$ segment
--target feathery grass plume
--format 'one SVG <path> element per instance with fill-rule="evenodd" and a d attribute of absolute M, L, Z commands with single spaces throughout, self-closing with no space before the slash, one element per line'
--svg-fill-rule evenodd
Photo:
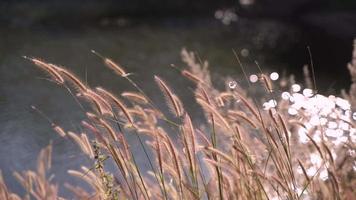
<path fill-rule="evenodd" d="M 148 109 L 145 109 L 145 110 L 147 114 L 147 119 L 146 124 L 150 126 L 158 125 L 157 124 L 158 122 L 157 117 L 161 116 L 159 115 L 158 115 L 154 112 L 148 112 L 152 110 Z"/>
<path fill-rule="evenodd" d="M 118 139 L 119 143 L 122 147 L 123 156 L 126 156 L 124 157 L 130 160 L 133 158 L 130 151 L 130 146 L 127 141 L 123 134 L 119 134 L 121 135 L 118 135 Z"/>
<path fill-rule="evenodd" d="M 102 104 L 104 109 L 105 109 L 105 112 L 113 113 L 111 111 L 111 107 L 109 103 L 102 97 L 98 94 L 92 90 L 87 90 L 86 93 L 87 93 L 91 96 L 92 96 L 93 99 L 95 99 Z"/>
<path fill-rule="evenodd" d="M 96 140 L 101 143 L 104 144 L 105 144 L 105 139 L 101 134 L 98 129 L 93 126 L 87 122 L 86 121 L 82 121 L 81 124 L 83 127 L 91 131 L 94 135 Z"/>
<path fill-rule="evenodd" d="M 234 163 L 233 158 L 230 157 L 225 153 L 215 148 L 211 147 L 205 147 L 205 151 L 206 150 L 213 153 L 217 155 L 224 160 L 231 164 L 233 168 L 239 169 L 237 168 L 239 167 L 235 166 L 235 161 Z"/>
<path fill-rule="evenodd" d="M 52 126 L 53 130 L 57 132 L 61 137 L 65 137 L 66 136 L 66 132 L 59 126 L 55 124 L 52 124 Z"/>
<path fill-rule="evenodd" d="M 258 108 L 257 108 L 248 100 L 242 95 L 237 92 L 234 92 L 234 94 L 239 98 L 237 99 L 241 100 L 244 104 L 251 112 L 257 120 L 257 121 L 261 121 L 262 120 L 258 111 Z"/>
<path fill-rule="evenodd" d="M 197 189 L 198 187 L 198 175 L 197 156 L 196 158 L 197 150 L 196 144 L 195 131 L 192 122 L 189 115 L 185 113 L 184 120 L 183 130 L 182 132 L 184 148 L 187 152 L 185 153 L 190 167 L 190 171 L 193 184 Z"/>
<path fill-rule="evenodd" d="M 59 67 L 51 66 L 53 67 L 61 74 L 63 75 L 66 80 L 70 81 L 74 87 L 74 88 L 80 92 L 82 91 L 86 91 L 87 90 L 87 86 L 78 78 L 72 73 L 69 71 L 61 67 Z"/>
<path fill-rule="evenodd" d="M 141 120 L 147 119 L 147 117 L 146 113 L 142 112 L 143 110 L 142 111 L 137 109 L 128 109 L 129 114 L 134 118 L 137 119 L 135 118 L 143 119 Z M 136 122 L 136 126 L 137 125 L 141 122 Z"/>
<path fill-rule="evenodd" d="M 206 117 L 211 124 L 212 125 L 211 136 L 211 143 L 213 147 L 216 147 L 217 145 L 216 127 L 221 127 L 226 130 L 232 134 L 234 130 L 230 131 L 229 130 L 229 126 L 225 126 L 227 124 L 222 116 L 215 110 L 215 102 L 213 102 L 210 96 L 203 86 L 200 85 L 196 90 L 195 93 L 196 98 L 197 102 L 201 101 L 202 107 L 205 112 L 204 112 Z M 220 199 L 223 199 L 222 174 L 222 173 L 218 166 L 217 167 L 216 165 L 215 170 L 216 177 L 219 193 Z M 209 90 L 212 94 L 217 93 L 216 91 L 209 89 L 211 90 Z M 212 156 L 215 161 L 217 161 L 217 157 L 213 154 Z M 215 115 L 217 115 L 218 120 L 216 120 Z M 212 111 L 214 112 L 210 112 L 205 109 L 207 109 Z M 229 135 L 224 131 L 225 135 Z M 210 76 L 206 78 L 210 79 Z"/>
<path fill-rule="evenodd" d="M 211 86 L 212 84 L 210 76 L 210 73 L 208 69 L 208 62 L 206 61 L 200 61 L 202 60 L 197 61 L 196 55 L 192 52 L 187 51 L 184 47 L 181 52 L 181 57 L 183 62 L 185 62 L 188 66 L 191 74 L 195 75 L 198 78 L 203 81 L 206 85 Z"/>
<path fill-rule="evenodd" d="M 195 130 L 193 126 L 193 124 L 189 115 L 187 114 L 185 114 L 184 119 L 184 127 L 183 125 L 184 130 L 184 134 L 186 134 L 188 143 L 186 144 L 191 145 L 191 149 L 193 153 L 193 156 L 196 152 L 196 141 Z"/>
<path fill-rule="evenodd" d="M 22 198 L 16 194 L 11 192 L 8 187 L 7 187 L 3 178 L 2 172 L 0 170 L 0 199 L 13 200 L 21 200 Z"/>
<path fill-rule="evenodd" d="M 154 130 L 147 128 L 139 128 L 138 127 L 137 132 L 153 137 L 155 133 Z"/>
<path fill-rule="evenodd" d="M 102 119 L 99 119 L 100 124 L 105 128 L 111 137 L 114 141 L 118 141 L 117 134 L 117 133 L 113 128 L 112 126 L 107 123 L 107 122 Z"/>
<path fill-rule="evenodd" d="M 95 92 L 90 89 L 86 90 L 88 91 L 84 91 L 80 93 L 79 92 L 77 96 L 83 96 L 92 102 L 95 106 L 95 107 L 101 115 L 105 115 L 108 116 L 113 117 L 113 113 L 110 105 L 106 100 Z"/>
<path fill-rule="evenodd" d="M 260 79 L 264 86 L 267 92 L 271 93 L 272 91 L 273 93 L 273 88 L 272 83 L 269 77 L 264 74 L 261 74 L 261 75 Z"/>
<path fill-rule="evenodd" d="M 204 91 L 203 87 L 198 87 L 195 91 L 194 93 L 195 99 L 201 99 L 209 103 L 210 104 L 211 104 L 211 100 L 208 95 L 207 96 L 205 89 Z"/>
<path fill-rule="evenodd" d="M 288 130 L 286 122 L 280 113 L 277 113 L 278 118 L 280 123 L 283 130 L 284 136 L 287 142 L 289 148 L 290 145 L 290 142 L 289 129 Z"/>
<path fill-rule="evenodd" d="M 67 173 L 72 176 L 75 177 L 76 177 L 82 180 L 86 183 L 94 190 L 93 194 L 90 194 L 90 198 L 105 199 L 105 195 L 104 197 L 105 192 L 104 187 L 101 183 L 100 178 L 93 172 L 89 169 L 85 167 L 82 166 L 82 170 L 83 172 L 75 170 L 68 170 Z"/>
<path fill-rule="evenodd" d="M 161 78 L 154 77 L 176 116 L 182 116 L 181 123 L 171 127 L 161 126 L 159 119 L 166 119 L 147 96 L 133 83 L 139 93 L 124 92 L 122 96 L 133 106 L 128 107 L 112 94 L 101 88 L 94 90 L 74 80 L 57 66 L 50 64 L 43 67 L 49 67 L 56 71 L 64 80 L 73 84 L 81 94 L 88 93 L 97 103 L 91 107 L 113 111 L 114 117 L 105 118 L 100 114 L 87 113 L 88 121 L 83 121 L 81 125 L 87 132 L 77 135 L 70 131 L 66 132 L 47 117 L 53 128 L 60 136 L 71 139 L 91 158 L 94 164 L 92 167 L 82 167 L 79 171 L 69 170 L 69 174 L 78 177 L 90 186 L 90 190 L 66 184 L 78 199 L 156 199 L 160 200 L 167 199 L 235 199 L 239 200 L 252 199 L 260 200 L 269 199 L 353 199 L 356 194 L 354 188 L 355 182 L 355 125 L 351 111 L 346 115 L 346 111 L 351 109 L 350 102 L 335 96 L 325 97 L 319 94 L 309 97 L 290 88 L 283 88 L 289 97 L 276 98 L 277 107 L 264 110 L 260 109 L 263 103 L 256 100 L 251 101 L 245 90 L 239 87 L 217 90 L 212 86 L 207 68 L 207 62 L 202 62 L 194 53 L 182 50 L 182 58 L 189 68 L 180 72 L 196 84 L 195 96 L 209 122 L 198 128 L 194 127 L 191 119 L 178 98 Z M 50 153 L 41 153 L 36 172 L 28 171 L 14 174 L 27 191 L 25 199 L 59 199 L 57 186 L 46 177 L 46 172 L 49 168 Z M 134 133 L 142 146 L 152 171 L 144 172 L 138 165 L 136 156 L 131 149 L 121 126 L 121 116 L 126 124 L 135 122 Z M 7 188 L 0 174 L 0 198 L 20 199 Z M 266 76 L 260 80 L 267 91 L 272 92 L 273 86 Z M 124 71 L 119 69 L 116 73 L 125 77 L 131 82 Z M 295 80 L 285 80 L 285 87 L 293 85 Z M 114 107 L 118 108 L 120 120 L 115 116 Z M 106 167 L 106 159 L 116 167 Z M 145 146 L 140 136 L 147 138 Z M 91 144 L 87 134 L 93 135 Z M 112 63 L 108 63 L 113 68 L 117 67 Z"/>
<path fill-rule="evenodd" d="M 137 116 L 137 124 L 140 123 L 146 125 L 153 125 L 149 123 L 148 122 L 148 112 L 146 112 L 144 108 L 140 107 L 142 106 L 135 105 L 133 109 L 129 109 L 129 111 L 132 115 L 133 114 Z"/>
<path fill-rule="evenodd" d="M 206 86 L 208 86 L 202 79 L 192 73 L 187 70 L 182 70 L 181 73 L 182 75 L 191 80 L 197 84 L 202 84 Z"/>
<path fill-rule="evenodd" d="M 149 103 L 145 96 L 144 96 L 141 94 L 134 92 L 124 92 L 120 95 L 122 96 L 128 99 L 128 100 L 142 104 L 144 104 L 144 105 L 148 103 Z"/>
<path fill-rule="evenodd" d="M 109 142 L 110 141 L 108 137 L 105 137 L 105 135 L 95 127 L 88 123 L 84 121 L 82 121 L 82 125 L 92 131 L 92 132 L 99 141 L 100 142 L 106 147 L 108 146 Z M 95 126 L 99 125 L 101 126 L 105 126 L 101 124 L 102 119 L 101 119 L 96 115 L 92 113 L 88 112 L 87 111 L 86 115 L 90 121 L 92 121 Z M 107 123 L 107 127 L 104 127 L 110 135 L 111 134 L 115 131 L 109 131 L 108 128 L 111 129 L 113 129 Z M 115 140 L 116 135 L 115 134 L 110 138 Z"/>
<path fill-rule="evenodd" d="M 207 102 L 208 103 L 212 105 L 214 104 L 214 102 L 210 96 L 210 95 L 207 91 L 205 87 L 200 86 L 199 88 L 198 86 L 195 92 L 195 94 L 196 98 L 200 98 Z"/>
<path fill-rule="evenodd" d="M 106 65 L 116 73 L 121 76 L 127 76 L 127 74 L 119 65 L 115 63 L 111 60 L 107 58 L 104 61 Z"/>
<path fill-rule="evenodd" d="M 37 162 L 37 172 L 29 170 L 21 173 L 15 172 L 14 175 L 15 177 L 26 190 L 26 198 L 33 198 L 37 200 L 48 199 L 62 199 L 58 194 L 58 186 L 51 183 L 50 179 L 47 179 L 46 175 L 46 171 L 51 168 L 51 158 L 52 148 L 51 144 L 45 148 L 40 151 Z"/>
<path fill-rule="evenodd" d="M 86 134 L 83 133 L 79 136 L 76 134 L 70 131 L 67 132 L 68 136 L 71 137 L 80 148 L 82 151 L 84 153 L 91 158 L 94 158 L 94 154 L 90 143 L 88 138 Z"/>
<path fill-rule="evenodd" d="M 256 129 L 258 126 L 248 117 L 247 117 L 245 113 L 240 111 L 228 110 L 228 117 L 229 115 L 230 119 L 235 120 L 242 119 L 249 124 L 254 128 Z"/>
<path fill-rule="evenodd" d="M 226 130 L 231 131 L 230 135 L 231 134 L 234 132 L 229 124 L 225 118 L 220 114 L 218 110 L 217 110 L 205 101 L 201 99 L 197 99 L 197 101 L 203 108 L 207 112 L 215 116 L 221 123 Z"/>
<path fill-rule="evenodd" d="M 168 142 L 164 143 L 168 145 L 168 148 L 171 155 L 175 170 L 178 170 L 176 171 L 178 178 L 179 179 L 175 181 L 178 182 L 179 186 L 180 193 L 182 193 L 179 195 L 183 195 L 183 180 L 182 173 L 183 169 L 182 168 L 181 163 L 179 160 L 179 154 L 177 149 L 174 145 L 172 141 L 168 136 L 169 135 L 165 135 L 164 139 Z"/>
<path fill-rule="evenodd" d="M 207 137 L 205 133 L 199 129 L 195 129 L 196 132 L 198 137 L 196 138 L 199 140 L 199 144 L 205 146 L 212 146 L 211 142 Z M 204 145 L 202 144 L 200 143 L 204 143 Z"/>
<path fill-rule="evenodd" d="M 128 110 L 126 106 L 116 97 L 111 93 L 103 89 L 104 88 L 97 87 L 96 90 L 100 93 L 102 94 L 115 104 L 123 113 L 128 121 L 132 126 L 135 126 L 134 123 L 133 119 Z"/>
<path fill-rule="evenodd" d="M 105 65 L 111 69 L 118 75 L 124 77 L 129 75 L 129 74 L 125 72 L 125 71 L 121 66 L 110 59 L 103 56 L 94 50 L 91 50 L 92 53 L 103 59 Z"/>
<path fill-rule="evenodd" d="M 64 79 L 62 77 L 56 70 L 54 67 L 54 65 L 41 60 L 36 58 L 32 58 L 24 56 L 24 58 L 29 60 L 31 61 L 37 66 L 46 72 L 51 76 L 54 81 L 60 84 L 62 84 L 64 83 Z"/>
<path fill-rule="evenodd" d="M 172 113 L 173 113 L 178 117 L 182 116 L 184 112 L 184 110 L 182 110 L 182 104 L 178 98 L 176 96 L 166 84 L 162 79 L 157 76 L 154 76 L 155 80 L 163 93 L 166 99 L 166 101 Z"/>
<path fill-rule="evenodd" d="M 145 108 L 143 109 L 146 113 L 151 114 L 157 117 L 158 118 L 163 118 L 164 116 L 161 111 L 155 109 Z"/>

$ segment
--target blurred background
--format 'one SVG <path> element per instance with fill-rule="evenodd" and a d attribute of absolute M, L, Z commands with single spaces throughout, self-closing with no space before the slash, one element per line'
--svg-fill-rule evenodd
<path fill-rule="evenodd" d="M 54 145 L 53 171 L 55 175 L 54 180 L 60 184 L 70 182 L 75 184 L 77 180 L 66 175 L 67 169 L 76 169 L 81 165 L 90 165 L 74 144 L 59 137 L 51 130 L 50 122 L 29 108 L 34 104 L 53 120 L 68 130 L 80 131 L 76 125 L 84 116 L 71 96 L 63 89 L 43 79 L 45 75 L 21 56 L 25 55 L 42 58 L 50 62 L 62 65 L 74 72 L 92 86 L 103 86 L 119 94 L 123 91 L 133 89 L 130 85 L 116 76 L 103 66 L 101 60 L 89 51 L 93 49 L 121 63 L 127 71 L 135 73 L 134 78 L 155 101 L 162 102 L 162 98 L 157 93 L 157 88 L 152 79 L 154 74 L 160 75 L 169 82 L 179 96 L 186 100 L 191 98 L 191 85 L 168 66 L 172 63 L 179 67 L 185 67 L 180 58 L 180 51 L 184 47 L 197 53 L 201 59 L 209 61 L 214 83 L 218 86 L 225 85 L 222 77 L 231 76 L 239 83 L 244 84 L 241 73 L 231 49 L 240 53 L 249 74 L 258 71 L 252 61 L 257 60 L 265 71 L 289 74 L 295 74 L 299 82 L 303 81 L 302 66 L 309 63 L 307 46 L 310 46 L 314 60 L 318 89 L 325 93 L 338 93 L 340 89 L 349 87 L 350 81 L 346 65 L 351 60 L 352 42 L 356 34 L 356 1 L 352 0 L 174 0 L 167 1 L 158 0 L 2 0 L 0 4 L 0 167 L 10 188 L 17 192 L 24 192 L 12 176 L 12 172 L 36 167 L 37 153 L 52 140 Z M 188 109 L 197 120 L 202 116 L 194 110 L 194 104 L 189 104 Z M 141 154 L 136 141 L 131 138 L 131 143 L 137 154 Z M 60 189 L 63 196 L 70 197 L 66 189 Z M 146 161 L 142 159 L 140 165 L 145 166 Z"/>

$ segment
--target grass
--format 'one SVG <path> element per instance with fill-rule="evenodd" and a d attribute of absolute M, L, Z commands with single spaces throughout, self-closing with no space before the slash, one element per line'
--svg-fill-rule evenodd
<path fill-rule="evenodd" d="M 62 137 L 74 141 L 88 158 L 92 160 L 93 166 L 89 168 L 84 166 L 78 171 L 69 169 L 68 174 L 77 177 L 90 185 L 91 191 L 68 184 L 63 185 L 73 193 L 76 199 L 202 199 L 253 199 L 264 200 L 291 199 L 352 199 L 355 195 L 355 147 L 356 129 L 351 112 L 356 85 L 351 87 L 350 93 L 344 92 L 344 98 L 332 96 L 327 97 L 313 92 L 311 80 L 307 66 L 304 71 L 308 88 L 301 93 L 292 78 L 284 77 L 277 83 L 273 82 L 267 74 L 260 71 L 258 83 L 267 90 L 265 96 L 269 100 L 264 103 L 246 95 L 246 90 L 238 86 L 221 91 L 213 87 L 208 69 L 208 63 L 199 61 L 193 53 L 183 50 L 182 59 L 187 65 L 187 69 L 178 69 L 179 73 L 189 81 L 195 83 L 195 98 L 204 113 L 207 122 L 203 128 L 194 125 L 189 114 L 184 108 L 183 103 L 163 78 L 156 76 L 154 78 L 173 115 L 165 115 L 135 82 L 121 66 L 93 51 L 97 55 L 102 59 L 104 64 L 111 69 L 124 81 L 131 83 L 137 91 L 121 93 L 120 97 L 102 88 L 93 88 L 83 82 L 67 69 L 35 58 L 26 58 L 48 74 L 50 80 L 67 89 L 81 106 L 85 102 L 91 104 L 91 109 L 86 110 L 87 120 L 81 122 L 83 133 L 75 133 L 69 130 L 64 130 L 58 125 L 53 123 L 53 130 Z M 14 174 L 26 191 L 25 197 L 10 192 L 0 173 L 0 199 L 61 199 L 58 188 L 46 171 L 50 169 L 52 144 L 39 154 L 37 171 L 30 170 Z M 131 148 L 125 138 L 125 134 L 135 134 L 150 166 L 150 171 L 141 171 Z M 356 49 L 354 61 L 348 65 L 352 77 L 356 76 Z M 174 129 L 178 134 L 179 141 L 175 141 L 168 131 Z M 115 171 L 107 171 L 105 166 L 112 163 L 116 166 Z M 234 52 L 243 72 L 245 72 L 236 52 Z M 246 80 L 250 86 L 255 83 Z M 284 90 L 282 94 L 277 93 L 278 90 Z M 349 115 L 344 114 L 349 110 Z M 153 153 L 153 157 L 148 156 Z"/>

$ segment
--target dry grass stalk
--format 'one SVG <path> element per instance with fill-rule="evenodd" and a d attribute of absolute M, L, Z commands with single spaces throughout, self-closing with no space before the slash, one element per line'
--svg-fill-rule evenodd
<path fill-rule="evenodd" d="M 66 132 L 59 126 L 54 124 L 52 124 L 53 130 L 57 132 L 61 137 L 65 137 L 66 136 Z"/>
<path fill-rule="evenodd" d="M 80 92 L 85 91 L 87 90 L 87 86 L 78 78 L 72 73 L 65 69 L 60 67 L 55 67 L 56 70 L 61 74 L 69 81 L 71 82 L 75 89 L 76 89 Z"/>
<path fill-rule="evenodd" d="M 21 200 L 21 197 L 18 195 L 14 193 L 12 193 L 6 185 L 2 174 L 0 170 L 0 199 L 13 200 Z"/>
<path fill-rule="evenodd" d="M 144 104 L 144 105 L 149 103 L 147 99 L 142 95 L 138 93 L 132 92 L 124 92 L 120 95 L 122 96 L 128 99 L 128 100 L 142 104 Z"/>
<path fill-rule="evenodd" d="M 195 128 L 189 115 L 184 109 L 182 103 L 162 79 L 155 75 L 155 80 L 166 98 L 166 102 L 177 117 L 182 117 L 179 123 L 171 122 L 155 107 L 153 103 L 133 81 L 127 77 L 127 73 L 118 65 L 103 56 L 105 64 L 120 76 L 124 76 L 139 92 L 125 92 L 121 94 L 131 103 L 126 106 L 113 94 L 101 88 L 92 89 L 67 70 L 36 59 L 31 59 L 35 64 L 49 73 L 54 81 L 64 84 L 67 80 L 82 94 L 94 102 L 93 107 L 98 110 L 98 114 L 87 113 L 88 121 L 83 121 L 81 125 L 85 128 L 83 133 L 77 134 L 70 131 L 66 132 L 58 125 L 53 125 L 53 129 L 61 136 L 71 138 L 94 163 L 93 168 L 83 167 L 81 171 L 69 170 L 69 174 L 77 177 L 88 183 L 92 189 L 91 193 L 79 187 L 65 185 L 80 199 L 231 199 L 254 199 L 258 200 L 269 199 L 352 199 L 356 195 L 353 190 L 356 182 L 353 165 L 355 145 L 349 138 L 340 149 L 327 139 L 329 132 L 324 131 L 321 125 L 312 128 L 305 120 L 309 114 L 300 110 L 295 117 L 288 114 L 289 104 L 277 102 L 279 107 L 264 111 L 256 100 L 250 100 L 242 89 L 219 91 L 213 87 L 208 69 L 208 63 L 198 60 L 194 53 L 182 50 L 182 58 L 190 70 L 182 70 L 182 75 L 190 79 L 196 84 L 195 99 L 200 104 L 207 119 L 211 123 L 203 128 Z M 30 171 L 14 174 L 28 192 L 26 198 L 32 197 L 36 199 L 58 199 L 58 188 L 46 179 L 46 171 L 50 166 L 50 147 L 40 153 L 37 172 Z M 126 130 L 137 135 L 151 168 L 149 172 L 142 172 L 137 165 L 135 158 L 125 136 Z M 0 198 L 21 199 L 15 194 L 11 193 L 0 175 Z M 261 80 L 269 96 L 273 91 L 273 86 L 267 75 L 261 75 Z M 105 169 L 106 162 L 111 162 L 116 166 L 115 177 Z M 169 129 L 161 127 L 159 118 L 173 126 Z M 348 127 L 355 128 L 351 120 L 343 118 Z M 172 130 L 179 134 L 179 142 L 174 141 Z M 143 145 L 140 135 L 144 135 L 148 138 L 146 142 L 147 146 Z M 299 142 L 304 130 L 307 142 Z M 148 155 L 148 150 L 156 155 L 151 159 Z M 352 74 L 354 61 L 348 66 Z M 121 121 L 126 121 L 129 125 L 122 126 Z M 294 84 L 292 79 L 288 85 Z M 118 113 L 112 108 L 118 108 Z M 89 143 L 89 138 L 95 141 Z M 322 137 L 315 137 L 320 133 Z M 210 137 L 205 133 L 210 133 Z M 326 174 L 327 178 L 322 177 Z"/>
<path fill-rule="evenodd" d="M 31 61 L 40 68 L 47 72 L 53 79 L 56 82 L 60 84 L 63 84 L 64 82 L 64 80 L 57 70 L 53 67 L 56 67 L 52 64 L 47 63 L 44 61 L 39 60 L 41 59 L 34 58 L 30 58 L 25 56 L 25 57 L 23 58 L 28 59 Z"/>
<path fill-rule="evenodd" d="M 96 55 L 102 59 L 103 59 L 105 65 L 111 69 L 118 75 L 124 77 L 128 75 L 125 71 L 121 66 L 110 59 L 103 56 L 94 50 L 91 50 L 92 53 Z"/>
<path fill-rule="evenodd" d="M 33 171 L 29 170 L 21 173 L 15 172 L 14 175 L 15 177 L 26 190 L 26 194 L 25 199 L 29 199 L 33 198 L 38 200 L 47 199 L 63 199 L 58 196 L 58 186 L 51 183 L 50 179 L 47 179 L 46 171 L 51 168 L 51 157 L 52 147 L 53 146 L 49 145 L 41 151 L 38 158 L 37 167 L 37 171 Z"/>
<path fill-rule="evenodd" d="M 165 96 L 167 104 L 168 104 L 171 111 L 178 117 L 183 115 L 184 110 L 182 110 L 182 104 L 180 101 L 176 96 L 166 84 L 162 79 L 157 76 L 155 76 L 155 80 Z"/>
<path fill-rule="evenodd" d="M 133 127 L 134 125 L 133 119 L 128 110 L 126 106 L 116 97 L 111 93 L 103 89 L 104 88 L 96 87 L 97 91 L 102 94 L 107 98 L 114 103 L 114 105 L 118 107 L 123 113 L 128 121 Z"/>
<path fill-rule="evenodd" d="M 106 65 L 110 68 L 116 73 L 121 76 L 126 76 L 127 74 L 123 69 L 122 67 L 121 67 L 117 64 L 111 60 L 107 58 L 104 61 Z"/>

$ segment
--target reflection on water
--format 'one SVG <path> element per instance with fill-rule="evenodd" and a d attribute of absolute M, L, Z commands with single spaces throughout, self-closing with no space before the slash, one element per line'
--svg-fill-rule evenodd
<path fill-rule="evenodd" d="M 37 113 L 30 109 L 31 104 L 39 108 L 54 121 L 66 130 L 74 130 L 80 132 L 78 122 L 84 118 L 84 113 L 66 90 L 44 79 L 45 75 L 22 57 L 24 55 L 43 58 L 48 61 L 66 66 L 85 80 L 92 86 L 102 86 L 118 94 L 124 91 L 133 89 L 126 81 L 116 76 L 108 69 L 103 66 L 100 59 L 92 54 L 89 50 L 93 49 L 121 63 L 127 71 L 135 74 L 131 77 L 136 80 L 153 100 L 158 103 L 161 108 L 166 109 L 153 81 L 153 75 L 157 74 L 166 79 L 185 102 L 192 100 L 191 86 L 188 82 L 178 75 L 177 71 L 168 66 L 172 63 L 179 67 L 185 67 L 180 60 L 180 50 L 184 47 L 195 51 L 204 59 L 209 59 L 214 82 L 221 87 L 223 80 L 219 77 L 229 75 L 236 79 L 239 84 L 244 82 L 232 52 L 232 47 L 241 53 L 248 72 L 251 73 L 258 72 L 252 61 L 256 58 L 264 68 L 280 71 L 287 68 L 291 72 L 301 72 L 300 65 L 306 61 L 304 53 L 295 55 L 297 49 L 305 46 L 303 32 L 299 26 L 271 21 L 240 20 L 232 26 L 225 26 L 213 19 L 203 19 L 191 21 L 175 19 L 166 21 L 143 23 L 132 23 L 122 27 L 85 26 L 73 28 L 42 26 L 33 27 L 29 29 L 21 28 L 3 28 L 0 32 L 0 146 L 0 167 L 10 188 L 16 191 L 21 191 L 20 187 L 11 175 L 13 170 L 19 171 L 35 167 L 38 152 L 52 140 L 54 145 L 53 166 L 52 170 L 56 175 L 55 180 L 61 184 L 67 180 L 75 184 L 77 180 L 66 175 L 66 169 L 75 169 L 84 164 L 90 164 L 80 153 L 78 148 L 69 141 L 62 139 L 51 130 L 50 123 Z M 186 103 L 187 108 L 195 119 L 203 117 L 198 112 L 194 103 Z M 139 158 L 142 154 L 136 138 L 129 138 L 130 144 Z M 145 167 L 148 162 L 144 159 L 138 159 L 139 166 Z"/>

